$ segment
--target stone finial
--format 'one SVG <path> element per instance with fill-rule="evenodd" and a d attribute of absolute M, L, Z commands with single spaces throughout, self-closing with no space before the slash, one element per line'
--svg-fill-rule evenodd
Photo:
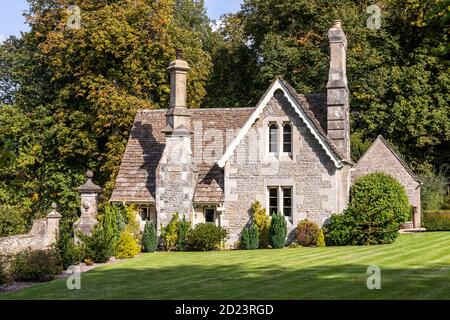
<path fill-rule="evenodd" d="M 78 191 L 81 193 L 97 193 L 97 194 L 102 192 L 102 188 L 92 182 L 93 174 L 94 173 L 90 170 L 88 170 L 85 175 L 87 179 L 87 180 L 83 185 L 78 188 Z"/>
<path fill-rule="evenodd" d="M 340 29 L 342 29 L 342 24 L 341 20 L 333 20 L 333 28 Z"/>
<path fill-rule="evenodd" d="M 184 54 L 182 49 L 178 48 L 176 50 L 176 59 L 179 60 L 184 60 Z"/>
<path fill-rule="evenodd" d="M 58 218 L 58 219 L 62 217 L 60 213 L 57 210 L 57 205 L 56 203 L 52 203 L 51 206 L 52 210 L 51 211 L 47 216 L 47 218 Z"/>

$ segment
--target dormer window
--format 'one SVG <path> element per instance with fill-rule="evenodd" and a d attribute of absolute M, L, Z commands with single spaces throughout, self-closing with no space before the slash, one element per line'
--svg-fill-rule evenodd
<path fill-rule="evenodd" d="M 277 153 L 278 151 L 278 128 L 277 124 L 273 123 L 269 125 L 269 152 L 272 153 Z"/>
<path fill-rule="evenodd" d="M 292 127 L 290 123 L 285 123 L 283 126 L 283 152 L 286 153 L 291 154 L 292 152 Z"/>

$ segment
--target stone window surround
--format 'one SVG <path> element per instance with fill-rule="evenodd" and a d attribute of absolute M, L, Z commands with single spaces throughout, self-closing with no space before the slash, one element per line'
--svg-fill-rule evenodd
<path fill-rule="evenodd" d="M 272 116 L 264 118 L 263 125 L 266 131 L 265 148 L 264 152 L 265 156 L 265 160 L 269 162 L 276 159 L 280 161 L 285 161 L 294 160 L 295 151 L 298 147 L 296 141 L 297 141 L 294 137 L 294 132 L 295 132 L 293 123 L 290 120 L 288 116 Z M 276 124 L 278 129 L 277 136 L 277 152 L 269 152 L 270 134 L 269 128 L 272 124 Z M 285 125 L 291 125 L 291 153 L 283 152 L 283 144 L 284 134 L 283 129 Z"/>
<path fill-rule="evenodd" d="M 207 206 L 203 207 L 203 212 L 205 223 L 207 223 L 206 220 L 206 211 L 209 210 L 214 210 L 214 223 L 216 226 L 220 226 L 220 213 L 218 213 L 217 207 L 213 206 Z"/>
<path fill-rule="evenodd" d="M 265 195 L 265 202 L 266 214 L 270 216 L 269 207 L 269 190 L 267 190 L 271 187 L 278 187 L 278 194 L 279 202 L 278 200 L 279 211 L 282 210 L 283 200 L 280 196 L 282 195 L 281 188 L 291 188 L 291 216 L 285 216 L 286 221 L 293 224 L 293 220 L 297 210 L 296 195 L 296 184 L 295 180 L 291 179 L 267 179 L 264 181 Z"/>

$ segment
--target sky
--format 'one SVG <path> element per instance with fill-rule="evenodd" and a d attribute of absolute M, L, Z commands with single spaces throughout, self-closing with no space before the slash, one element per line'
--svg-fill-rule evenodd
<path fill-rule="evenodd" d="M 26 10 L 29 8 L 26 0 L 0 0 L 0 43 L 4 41 L 8 36 L 13 35 L 20 36 L 20 31 L 27 31 L 28 27 L 22 14 Z M 208 15 L 211 19 L 218 20 L 222 14 L 238 11 L 243 0 L 205 0 L 205 5 L 207 9 Z"/>

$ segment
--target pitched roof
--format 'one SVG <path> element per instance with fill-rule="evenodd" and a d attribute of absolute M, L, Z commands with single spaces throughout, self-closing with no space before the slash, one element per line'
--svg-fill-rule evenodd
<path fill-rule="evenodd" d="M 155 203 L 155 180 L 157 167 L 165 146 L 165 136 L 162 132 L 166 124 L 166 110 L 140 110 L 136 115 L 126 148 L 124 153 L 112 196 L 110 201 L 117 202 Z M 210 129 L 217 129 L 224 132 L 228 129 L 239 129 L 255 108 L 218 108 L 216 109 L 190 109 L 191 115 L 191 129 L 200 122 L 205 133 Z M 195 196 L 198 201 L 205 201 L 211 199 L 215 201 L 223 196 L 218 196 L 218 191 L 223 189 L 223 183 L 218 176 L 217 169 L 212 162 L 209 170 L 203 166 L 199 167 L 199 179 Z M 192 143 L 194 158 L 198 151 Z M 200 147 L 204 150 L 207 139 L 202 139 L 204 144 Z M 227 141 L 224 136 L 223 143 L 223 149 L 225 149 Z"/>
<path fill-rule="evenodd" d="M 136 116 L 125 151 L 110 201 L 117 202 L 154 203 L 156 190 L 155 184 L 156 170 L 165 147 L 165 136 L 162 132 L 166 124 L 166 110 L 139 110 Z M 203 132 L 206 136 L 209 130 L 218 130 L 223 133 L 231 130 L 235 131 L 231 137 L 224 137 L 221 142 L 224 151 L 228 153 L 236 139 L 236 132 L 240 135 L 246 125 L 251 124 L 255 121 L 251 119 L 269 91 L 274 88 L 275 84 L 291 97 L 291 102 L 296 110 L 316 137 L 329 156 L 338 164 L 345 159 L 326 134 L 326 123 L 327 111 L 326 94 L 300 95 L 288 84 L 279 77 L 272 85 L 258 104 L 258 107 L 244 108 L 189 109 L 191 116 L 191 128 L 201 125 L 203 130 L 194 130 L 192 137 L 192 149 L 194 157 L 199 157 L 211 141 L 204 137 L 201 146 L 195 146 L 194 141 L 196 132 Z M 194 202 L 201 203 L 217 203 L 223 201 L 224 186 L 223 169 L 215 161 L 222 158 L 226 155 L 218 154 L 208 165 L 198 165 L 199 175 L 194 195 Z"/>
<path fill-rule="evenodd" d="M 270 100 L 275 92 L 279 90 L 283 91 L 286 97 L 298 115 L 304 122 L 307 127 L 330 158 L 337 167 L 341 167 L 344 162 L 351 163 L 351 159 L 346 159 L 334 144 L 328 137 L 319 121 L 316 117 L 306 97 L 297 93 L 294 89 L 281 78 L 277 78 L 271 85 L 258 103 L 253 113 L 245 123 L 236 137 L 233 142 L 230 143 L 224 155 L 218 162 L 219 167 L 223 167 L 255 121 L 257 120 L 267 104 Z M 324 107 L 318 106 L 314 108 L 319 115 L 326 106 L 326 103 Z M 311 97 L 309 101 L 314 101 Z M 316 100 L 320 100 L 317 96 Z"/>
<path fill-rule="evenodd" d="M 418 178 L 403 159 L 382 135 L 379 135 L 372 145 L 371 146 L 361 158 L 370 150 L 372 146 L 374 146 L 377 140 L 381 141 L 394 156 L 410 175 L 414 180 L 420 184 L 422 184 L 422 181 L 418 179 Z"/>

